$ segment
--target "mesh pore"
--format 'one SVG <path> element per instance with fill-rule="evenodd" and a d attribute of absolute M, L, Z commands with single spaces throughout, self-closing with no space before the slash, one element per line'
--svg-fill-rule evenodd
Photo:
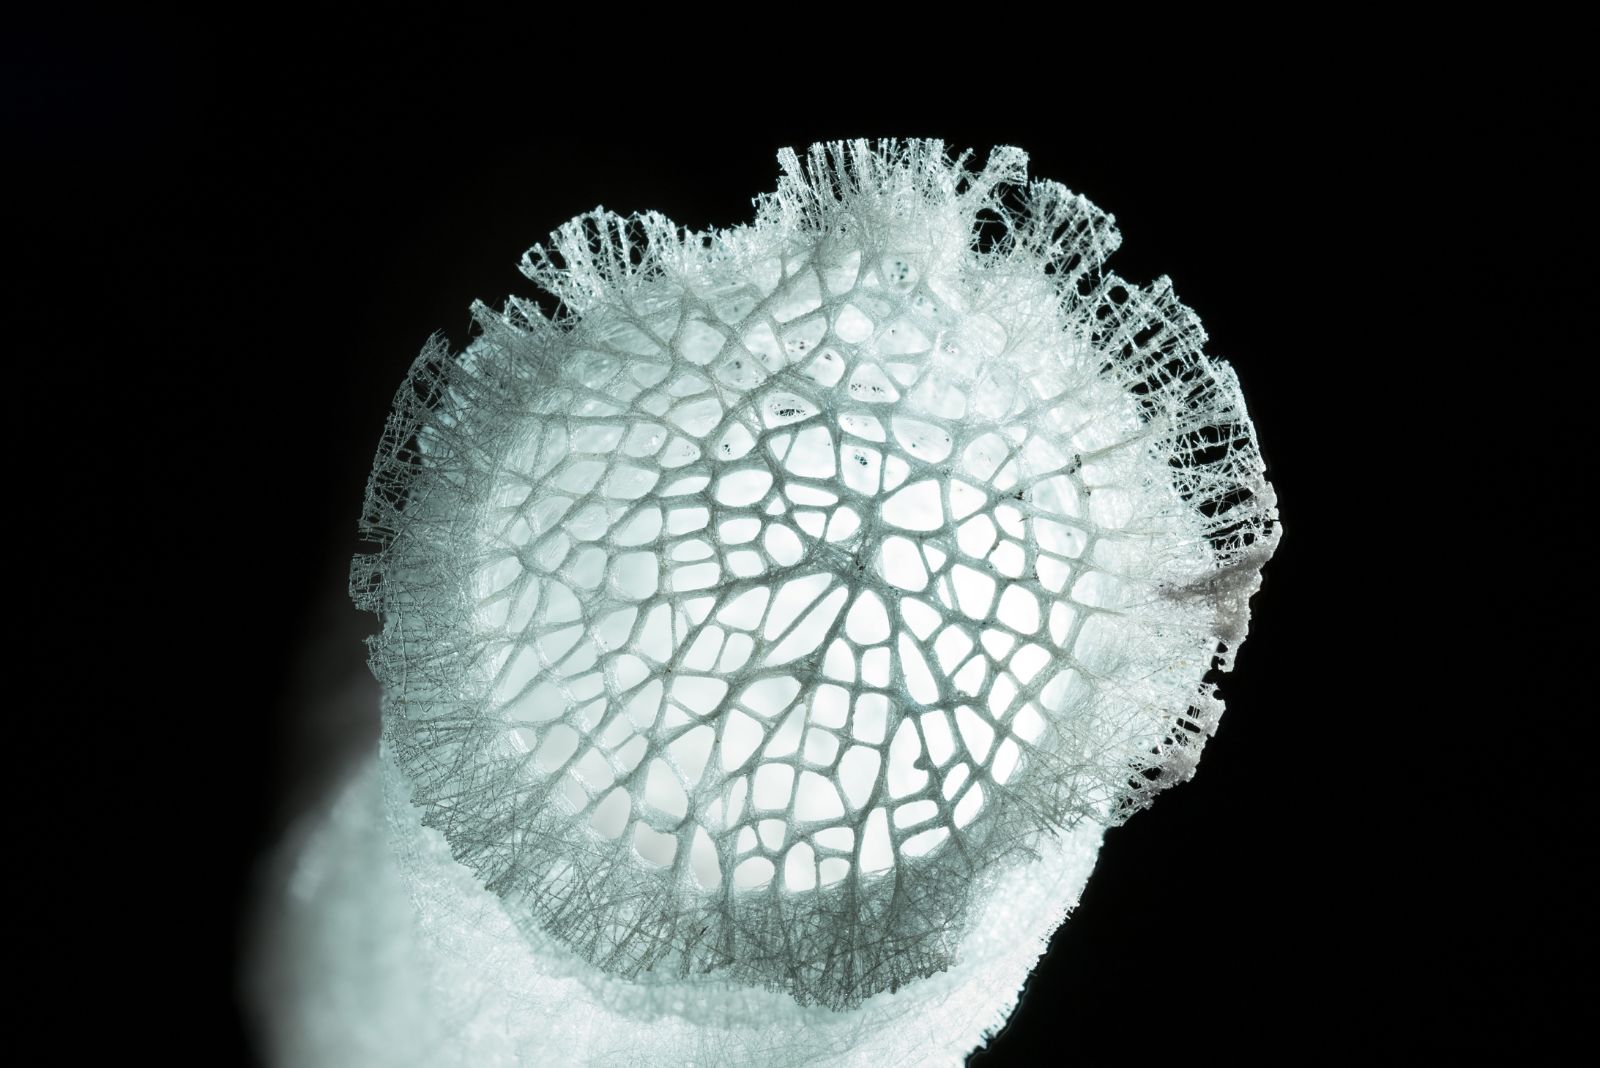
<path fill-rule="evenodd" d="M 1053 182 L 1027 181 L 1021 151 L 997 149 L 982 168 L 932 142 L 846 142 L 781 154 L 784 175 L 749 227 L 687 233 L 657 214 L 576 218 L 524 259 L 524 272 L 561 302 L 553 317 L 516 298 L 501 312 L 475 307 L 480 334 L 461 355 L 431 342 L 399 393 L 371 481 L 363 529 L 379 548 L 355 562 L 356 600 L 383 616 L 371 659 L 385 690 L 385 741 L 421 815 L 525 931 L 553 937 L 612 979 L 765 988 L 836 1010 L 958 965 L 969 924 L 1017 866 L 1035 860 L 1083 820 L 1115 824 L 1190 771 L 1222 708 L 1205 673 L 1228 664 L 1277 534 L 1274 499 L 1232 371 L 1203 353 L 1204 332 L 1164 279 L 1140 289 L 1103 268 L 1119 239 L 1110 217 Z"/>

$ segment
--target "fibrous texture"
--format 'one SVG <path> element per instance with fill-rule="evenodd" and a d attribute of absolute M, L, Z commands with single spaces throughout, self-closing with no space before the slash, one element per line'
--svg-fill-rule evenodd
<path fill-rule="evenodd" d="M 780 155 L 785 175 L 748 227 L 693 234 L 656 215 L 583 215 L 525 258 L 524 272 L 561 302 L 553 318 L 514 298 L 501 314 L 477 307 L 480 336 L 459 357 L 430 344 L 401 391 L 374 470 L 363 529 L 380 547 L 355 563 L 355 597 L 384 618 L 371 658 L 382 683 L 392 797 L 503 914 L 504 936 L 561 958 L 598 1004 L 699 1029 L 697 1057 L 739 1064 L 778 1039 L 775 1020 L 805 1021 L 814 1060 L 902 1050 L 866 1033 L 920 1028 L 953 998 L 969 1007 L 925 1057 L 958 1057 L 1009 1011 L 1023 970 L 1080 891 L 1101 832 L 1189 773 L 1222 708 L 1206 673 L 1227 666 L 1277 534 L 1274 500 L 1232 371 L 1203 353 L 1200 324 L 1162 281 L 1141 290 L 1104 270 L 1118 237 L 1110 217 L 1053 182 L 1026 180 L 1023 153 L 1001 148 L 978 168 L 934 142 L 847 143 Z M 459 904 L 418 875 L 413 895 L 432 924 Z M 613 1042 L 568 1057 L 626 1064 Z"/>

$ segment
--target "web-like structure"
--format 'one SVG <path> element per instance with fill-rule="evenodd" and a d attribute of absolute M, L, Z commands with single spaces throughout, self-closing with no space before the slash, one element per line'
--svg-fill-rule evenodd
<path fill-rule="evenodd" d="M 1104 270 L 1118 237 L 1109 217 L 1053 182 L 1026 182 L 1024 154 L 1002 148 L 977 170 L 933 142 L 846 143 L 781 155 L 785 176 L 748 228 L 685 233 L 657 214 L 576 218 L 525 260 L 525 272 L 562 302 L 554 319 L 515 298 L 500 315 L 478 307 L 481 336 L 458 358 L 434 342 L 401 391 L 373 475 L 364 530 L 381 548 L 355 564 L 357 601 L 384 616 L 372 663 L 386 689 L 385 736 L 420 814 L 529 935 L 552 936 L 607 975 L 635 982 L 753 986 L 840 1011 L 959 964 L 963 940 L 1004 877 L 1084 820 L 1110 825 L 1189 772 L 1222 707 L 1205 677 L 1244 635 L 1248 601 L 1276 539 L 1274 500 L 1232 371 L 1203 353 L 1204 334 L 1164 281 L 1140 290 Z"/>

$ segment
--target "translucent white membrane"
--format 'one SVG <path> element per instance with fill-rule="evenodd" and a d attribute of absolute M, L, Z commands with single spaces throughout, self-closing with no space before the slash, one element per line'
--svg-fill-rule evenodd
<path fill-rule="evenodd" d="M 1203 353 L 1204 332 L 1164 279 L 1142 290 L 1103 269 L 1119 239 L 1110 217 L 1052 182 L 1026 182 L 1023 154 L 1000 148 L 977 170 L 933 142 L 846 142 L 780 155 L 786 174 L 748 228 L 687 234 L 660 216 L 583 215 L 528 255 L 523 269 L 562 302 L 556 321 L 515 299 L 502 315 L 477 307 L 481 336 L 459 357 L 431 344 L 401 390 L 374 470 L 363 530 L 381 549 L 356 561 L 351 588 L 383 621 L 371 662 L 385 689 L 386 771 L 399 905 L 390 916 L 440 1004 L 414 1013 L 439 1025 L 434 1064 L 493 1034 L 511 1063 L 661 1063 L 664 1048 L 700 1063 L 954 1062 L 1007 1016 L 1027 967 L 1080 891 L 1102 832 L 1190 773 L 1223 707 L 1206 672 L 1228 667 L 1277 533 L 1275 502 L 1232 371 Z"/>

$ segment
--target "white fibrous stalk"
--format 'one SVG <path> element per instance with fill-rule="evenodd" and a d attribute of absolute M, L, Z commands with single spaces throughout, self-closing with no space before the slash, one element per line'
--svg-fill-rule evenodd
<path fill-rule="evenodd" d="M 1054 182 L 1027 179 L 1023 152 L 998 148 L 980 168 L 931 141 L 856 142 L 781 153 L 783 177 L 747 227 L 688 233 L 658 214 L 577 217 L 524 259 L 524 273 L 560 301 L 553 318 L 525 300 L 475 312 L 480 334 L 462 355 L 431 343 L 401 389 L 371 481 L 363 530 L 380 548 L 354 565 L 356 601 L 382 616 L 371 663 L 385 689 L 382 769 L 362 789 L 386 782 L 388 868 L 422 1004 L 408 1015 L 436 1019 L 429 1063 L 955 1063 L 1006 1020 L 1031 965 L 1082 889 L 1102 833 L 1190 774 L 1223 708 L 1207 673 L 1228 667 L 1278 532 L 1274 499 L 1233 372 L 1201 350 L 1206 336 L 1164 278 L 1142 289 L 1105 270 L 1119 237 L 1109 216 Z"/>

